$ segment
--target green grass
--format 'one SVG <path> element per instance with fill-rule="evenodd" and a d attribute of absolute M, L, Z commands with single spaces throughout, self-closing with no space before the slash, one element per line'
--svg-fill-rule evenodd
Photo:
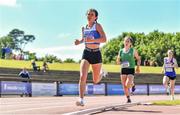
<path fill-rule="evenodd" d="M 13 60 L 4 60 L 0 59 L 0 67 L 11 68 L 21 68 L 25 67 L 29 69 L 30 69 L 32 68 L 31 63 L 31 61 Z M 73 63 L 48 63 L 49 68 L 52 70 L 66 70 L 79 71 L 79 64 Z M 37 61 L 36 64 L 37 66 L 41 66 L 42 67 L 43 62 L 39 61 Z"/>
<path fill-rule="evenodd" d="M 31 61 L 24 61 L 20 60 L 22 61 L 16 60 L 4 60 L 0 59 L 0 67 L 13 68 L 21 68 L 25 67 L 29 69 L 33 68 L 31 66 Z M 80 65 L 81 64 L 75 63 L 48 63 L 48 65 L 51 71 L 52 70 L 64 70 L 75 71 L 79 71 Z M 149 67 L 141 66 L 141 73 L 161 73 L 161 67 Z M 109 72 L 120 72 L 120 66 L 118 65 L 103 64 L 103 68 Z M 38 62 L 40 61 L 36 62 L 37 65 L 42 67 L 43 62 Z M 180 74 L 180 68 L 179 70 L 175 71 L 179 74 Z"/>
<path fill-rule="evenodd" d="M 172 105 L 170 106 L 176 105 L 180 105 L 180 100 L 164 100 L 162 101 L 155 101 L 151 104 L 156 105 L 169 105 L 167 106 Z"/>

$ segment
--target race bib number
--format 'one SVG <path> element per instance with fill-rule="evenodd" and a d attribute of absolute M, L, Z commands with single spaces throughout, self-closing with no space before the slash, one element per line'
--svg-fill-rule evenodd
<path fill-rule="evenodd" d="M 89 35 L 85 37 L 85 39 L 89 38 L 90 39 L 95 39 L 93 35 Z M 85 42 L 88 43 L 95 43 L 93 42 Z"/>
<path fill-rule="evenodd" d="M 124 68 L 128 68 L 130 65 L 128 61 L 124 61 L 123 63 L 122 61 L 121 67 Z"/>
<path fill-rule="evenodd" d="M 173 72 L 173 69 L 171 68 L 166 68 L 166 72 Z"/>
<path fill-rule="evenodd" d="M 168 67 L 172 67 L 172 64 L 165 64 L 165 67 L 170 68 Z"/>

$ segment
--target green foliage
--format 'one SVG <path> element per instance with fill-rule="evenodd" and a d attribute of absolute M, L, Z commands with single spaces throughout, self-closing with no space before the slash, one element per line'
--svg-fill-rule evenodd
<path fill-rule="evenodd" d="M 28 53 L 30 52 L 26 53 L 29 55 L 29 60 L 36 60 L 36 53 Z"/>
<path fill-rule="evenodd" d="M 24 31 L 17 29 L 13 29 L 13 30 L 9 32 L 8 36 L 12 38 L 13 40 L 13 42 L 15 45 L 13 49 L 14 49 L 18 50 L 22 52 L 25 47 L 26 44 L 30 42 L 33 42 L 35 39 L 34 35 L 25 35 Z"/>
<path fill-rule="evenodd" d="M 57 62 L 58 63 L 62 63 L 62 60 L 58 58 L 56 57 L 58 56 L 50 55 L 46 55 L 46 56 L 39 59 L 37 60 L 41 61 L 45 61 L 51 63 Z"/>
<path fill-rule="evenodd" d="M 15 47 L 15 43 L 13 41 L 12 37 L 6 36 L 2 37 L 0 39 L 0 46 L 3 47 L 9 46 L 7 47 L 14 48 Z"/>
<path fill-rule="evenodd" d="M 0 39 L 0 56 L 2 54 L 1 49 L 2 51 L 2 47 L 6 47 L 7 46 L 12 49 L 15 47 L 15 43 L 13 41 L 12 37 L 6 36 L 2 37 Z"/>
<path fill-rule="evenodd" d="M 121 42 L 123 38 L 124 37 L 120 36 L 116 39 L 113 39 L 109 41 L 106 45 L 104 45 L 102 49 L 102 53 L 103 57 L 102 56 L 103 62 L 104 63 L 115 63 L 115 60 L 119 50 L 119 48 L 123 46 L 123 43 Z"/>
<path fill-rule="evenodd" d="M 154 30 L 156 31 L 151 32 L 146 35 L 143 33 L 139 33 L 125 32 L 121 34 L 123 35 L 118 36 L 118 37 L 111 40 L 105 45 L 104 45 L 102 49 L 103 61 L 105 63 L 114 63 L 118 54 L 120 48 L 123 48 L 123 38 L 128 35 L 132 37 L 133 41 L 133 45 L 138 52 L 141 57 L 143 63 L 145 59 L 152 60 L 150 61 L 155 62 L 160 66 L 162 66 L 163 62 L 163 58 L 168 55 L 167 54 L 168 49 L 172 49 L 174 52 L 174 53 L 179 65 L 180 65 L 180 32 L 174 33 L 169 33 L 159 32 L 158 30 Z"/>
<path fill-rule="evenodd" d="M 64 60 L 64 63 L 75 63 L 75 61 L 71 58 L 66 58 L 68 59 Z"/>

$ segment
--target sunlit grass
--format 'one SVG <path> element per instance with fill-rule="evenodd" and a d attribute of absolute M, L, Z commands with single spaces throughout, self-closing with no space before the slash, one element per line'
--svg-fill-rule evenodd
<path fill-rule="evenodd" d="M 11 68 L 21 68 L 25 67 L 29 69 L 31 69 L 32 68 L 31 63 L 31 61 L 24 61 L 20 60 L 22 61 L 16 60 L 4 60 L 0 59 L 0 67 Z M 64 70 L 75 71 L 79 71 L 80 65 L 79 63 L 48 63 L 48 65 L 51 71 L 52 70 Z M 141 73 L 161 73 L 161 71 L 162 67 L 149 67 L 141 66 Z M 120 65 L 107 64 L 103 64 L 103 67 L 106 71 L 111 72 L 120 72 Z M 42 67 L 43 62 L 37 61 L 36 63 L 37 65 Z M 180 74 L 180 70 L 175 71 L 179 74 Z"/>
<path fill-rule="evenodd" d="M 180 100 L 164 100 L 162 101 L 155 101 L 151 104 L 156 105 L 173 105 L 171 106 L 176 105 L 180 105 Z"/>

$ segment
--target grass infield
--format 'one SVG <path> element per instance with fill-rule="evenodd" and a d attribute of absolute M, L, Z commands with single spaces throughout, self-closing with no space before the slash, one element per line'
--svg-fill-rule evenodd
<path fill-rule="evenodd" d="M 33 68 L 32 67 L 31 65 L 31 61 L 24 61 L 20 60 L 22 61 L 16 60 L 6 60 L 0 59 L 0 67 L 11 68 L 21 68 L 25 67 L 29 69 Z M 80 69 L 80 64 L 78 63 L 48 63 L 49 69 L 52 70 L 60 70 L 75 71 L 79 71 Z M 157 67 L 145 66 L 141 66 L 140 69 L 140 73 L 161 73 L 162 69 L 162 67 Z M 106 71 L 111 72 L 118 72 L 119 74 L 120 70 L 120 65 L 107 64 L 103 64 L 103 67 Z M 36 64 L 42 68 L 43 62 L 41 61 L 37 61 Z M 177 69 L 176 72 L 178 74 L 180 74 L 180 69 Z"/>
<path fill-rule="evenodd" d="M 169 100 L 155 101 L 151 103 L 154 105 L 165 105 L 169 106 L 180 105 L 180 100 L 179 99 L 177 100 Z"/>

